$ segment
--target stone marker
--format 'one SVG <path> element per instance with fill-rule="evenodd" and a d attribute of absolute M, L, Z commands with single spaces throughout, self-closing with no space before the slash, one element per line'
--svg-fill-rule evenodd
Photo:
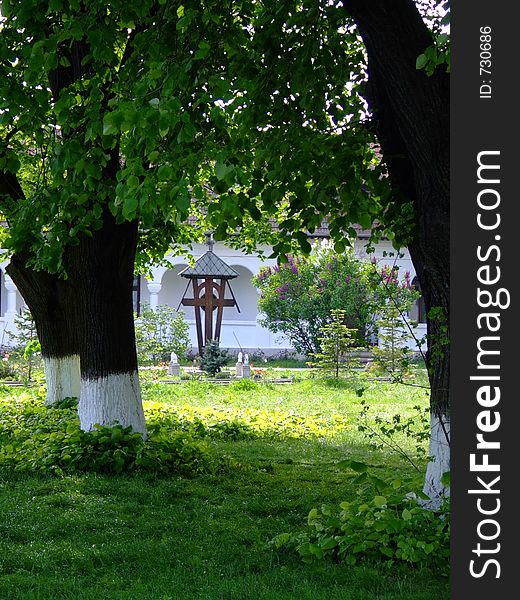
<path fill-rule="evenodd" d="M 249 363 L 249 355 L 246 353 L 244 356 L 244 360 L 242 372 L 242 377 L 245 378 L 250 378 L 251 376 L 251 367 Z"/>
<path fill-rule="evenodd" d="M 238 355 L 236 366 L 236 377 L 238 378 L 242 378 L 243 376 L 243 367 L 242 352 L 239 352 Z"/>
<path fill-rule="evenodd" d="M 169 362 L 168 373 L 170 375 L 179 375 L 181 374 L 180 370 L 180 366 L 178 362 L 178 358 L 175 352 L 171 352 L 170 363 Z"/>

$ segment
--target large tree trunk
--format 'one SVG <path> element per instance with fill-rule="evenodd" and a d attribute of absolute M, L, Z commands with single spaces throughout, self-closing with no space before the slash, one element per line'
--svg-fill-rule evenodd
<path fill-rule="evenodd" d="M 370 86 L 369 93 L 379 139 L 397 201 L 404 203 L 411 201 L 415 211 L 415 227 L 412 240 L 408 245 L 421 287 L 427 312 L 428 349 L 426 358 L 431 388 L 431 434 L 430 452 L 432 459 L 427 469 L 424 491 L 432 498 L 439 498 L 449 492 L 440 480 L 442 473 L 449 470 L 450 407 L 449 400 L 449 200 L 449 78 L 441 66 L 431 77 L 415 67 L 417 58 L 433 41 L 412 0 L 371 0 L 349 0 L 345 2 L 345 10 L 355 20 L 367 50 Z"/>
<path fill-rule="evenodd" d="M 27 252 L 14 253 L 6 270 L 22 295 L 33 316 L 42 351 L 46 381 L 46 405 L 52 405 L 68 397 L 79 397 L 80 389 L 79 344 L 77 324 L 73 321 L 75 314 L 70 308 L 74 301 L 73 292 L 69 283 L 65 280 L 43 271 L 35 271 L 26 265 L 31 255 Z M 0 171 L 0 199 L 2 211 L 8 217 L 15 209 L 17 202 L 24 199 L 24 194 L 16 175 L 10 172 Z"/>
<path fill-rule="evenodd" d="M 137 222 L 117 224 L 108 212 L 104 217 L 104 227 L 88 236 L 82 235 L 78 246 L 71 247 L 66 264 L 66 269 L 76 294 L 75 304 L 77 308 L 80 333 L 81 383 L 79 414 L 81 429 L 90 430 L 97 424 L 131 426 L 136 431 L 146 435 L 146 429 L 140 393 L 132 303 L 132 288 L 134 263 L 137 239 Z"/>
<path fill-rule="evenodd" d="M 14 254 L 6 270 L 13 280 L 28 306 L 34 319 L 39 341 L 40 341 L 46 381 L 46 405 L 52 405 L 68 397 L 80 397 L 80 369 L 78 332 L 77 325 L 74 321 L 75 313 L 71 311 L 74 301 L 73 291 L 68 281 L 43 271 L 36 271 L 27 266 L 28 254 Z"/>

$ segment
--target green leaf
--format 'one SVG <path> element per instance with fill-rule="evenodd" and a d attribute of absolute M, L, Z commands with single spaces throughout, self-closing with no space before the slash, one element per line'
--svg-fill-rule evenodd
<path fill-rule="evenodd" d="M 320 541 L 320 546 L 322 550 L 328 550 L 334 548 L 338 545 L 338 542 L 335 537 L 331 536 L 332 537 L 325 538 L 321 543 Z"/>
<path fill-rule="evenodd" d="M 381 508 L 387 504 L 387 498 L 383 496 L 375 496 L 373 500 L 374 505 L 378 508 Z"/>
<path fill-rule="evenodd" d="M 161 165 L 157 171 L 157 176 L 159 181 L 168 181 L 172 178 L 173 174 L 173 170 L 171 166 L 169 165 Z"/>
<path fill-rule="evenodd" d="M 368 469 L 368 464 L 348 459 L 341 461 L 336 465 L 340 468 L 349 468 L 359 473 L 365 473 Z"/>
<path fill-rule="evenodd" d="M 126 198 L 123 205 L 122 214 L 125 219 L 131 219 L 135 216 L 135 212 L 138 206 L 138 199 L 136 195 L 131 195 Z"/>
<path fill-rule="evenodd" d="M 411 520 L 412 516 L 412 514 L 409 510 L 405 508 L 402 512 L 402 518 L 406 521 L 407 521 Z"/>
<path fill-rule="evenodd" d="M 135 175 L 130 175 L 127 179 L 127 185 L 128 189 L 134 189 L 138 187 L 139 185 L 139 178 Z"/>
<path fill-rule="evenodd" d="M 103 135 L 112 135 L 118 132 L 118 129 L 112 121 L 104 121 L 103 126 Z"/>
<path fill-rule="evenodd" d="M 191 199 L 189 196 L 185 195 L 180 196 L 182 195 L 176 197 L 175 203 L 178 209 L 182 211 L 184 211 L 188 209 L 191 203 Z"/>
<path fill-rule="evenodd" d="M 199 45 L 199 47 L 194 56 L 194 59 L 197 60 L 203 59 L 209 54 L 210 48 L 211 48 L 209 43 L 204 41 L 202 41 Z"/>
<path fill-rule="evenodd" d="M 224 180 L 227 174 L 233 170 L 233 167 L 225 164 L 221 162 L 217 162 L 215 165 L 215 173 L 217 177 L 218 180 Z"/>
<path fill-rule="evenodd" d="M 417 57 L 416 62 L 416 69 L 421 69 L 425 67 L 428 62 L 428 59 L 425 54 L 421 54 Z"/>

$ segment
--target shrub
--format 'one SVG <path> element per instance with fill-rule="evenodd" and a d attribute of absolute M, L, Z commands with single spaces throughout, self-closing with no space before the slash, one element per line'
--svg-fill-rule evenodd
<path fill-rule="evenodd" d="M 0 377 L 18 378 L 19 376 L 30 383 L 34 369 L 40 367 L 42 362 L 41 355 L 41 347 L 37 335 L 35 322 L 31 313 L 28 308 L 23 308 L 20 313 L 14 317 L 14 323 L 16 327 L 15 333 L 8 331 L 7 334 L 13 347 L 3 354 L 8 355 L 10 365 L 5 376 L 0 373 Z"/>
<path fill-rule="evenodd" d="M 79 428 L 76 412 L 73 408 L 45 408 L 38 399 L 30 401 L 23 400 L 10 406 L 3 402 L 0 423 L 0 465 L 18 471 L 27 471 L 67 473 L 82 471 L 105 473 L 124 473 L 141 470 L 163 473 L 176 473 L 187 475 L 212 470 L 214 462 L 205 443 L 180 430 L 174 431 L 167 427 L 156 426 L 147 440 L 143 440 L 140 434 L 119 425 L 112 427 L 98 426 L 88 433 Z"/>
<path fill-rule="evenodd" d="M 359 365 L 359 361 L 356 359 L 355 352 L 361 349 L 357 346 L 354 334 L 356 330 L 348 328 L 345 324 L 345 311 L 338 309 L 331 310 L 331 322 L 324 325 L 321 328 L 322 337 L 319 338 L 322 351 L 312 354 L 312 357 L 317 360 L 317 365 L 327 373 L 332 373 L 335 378 L 339 378 L 341 371 L 345 371 L 347 376 L 351 376 L 354 368 Z"/>
<path fill-rule="evenodd" d="M 4 351 L 0 353 L 0 379 L 17 379 L 18 374 L 16 369 L 10 360 L 11 354 L 9 351 Z"/>
<path fill-rule="evenodd" d="M 297 351 L 307 356 L 320 352 L 321 328 L 330 321 L 331 311 L 338 309 L 345 311 L 344 324 L 347 328 L 357 330 L 355 337 L 358 345 L 366 346 L 375 342 L 378 327 L 377 320 L 382 318 L 389 306 L 395 307 L 400 316 L 404 316 L 418 295 L 412 287 L 409 272 L 401 279 L 397 266 L 378 266 L 375 259 L 370 262 L 359 260 L 352 249 L 338 256 L 329 246 L 316 244 L 308 258 L 287 256 L 286 261 L 274 267 L 265 267 L 253 280 L 261 294 L 258 305 L 262 313 L 261 324 L 271 331 L 285 335 Z"/>
<path fill-rule="evenodd" d="M 401 480 L 386 481 L 370 474 L 367 464 L 351 460 L 345 460 L 338 463 L 339 468 L 345 467 L 357 473 L 353 482 L 364 486 L 362 493 L 369 499 L 343 502 L 339 506 L 339 510 L 325 505 L 310 510 L 307 519 L 307 528 L 300 532 L 279 534 L 270 543 L 276 548 L 287 547 L 295 549 L 305 562 L 328 559 L 337 562 L 353 565 L 365 560 L 385 561 L 390 564 L 405 563 L 413 567 L 430 569 L 445 575 L 449 574 L 450 552 L 450 508 L 448 500 L 437 510 L 432 510 L 421 505 L 417 498 L 429 499 L 422 493 L 405 493 L 405 485 Z"/>
<path fill-rule="evenodd" d="M 264 268 L 252 281 L 260 290 L 259 310 L 263 313 L 261 324 L 271 331 L 281 333 L 287 337 L 296 351 L 305 355 L 319 352 L 320 346 L 321 327 L 330 320 L 330 310 L 335 309 L 345 309 L 345 323 L 348 327 L 357 329 L 360 344 L 367 341 L 373 328 L 373 304 L 365 272 L 366 268 L 351 251 L 338 256 L 329 248 L 316 245 L 309 258 L 287 256 L 286 261 L 277 266 Z"/>
<path fill-rule="evenodd" d="M 200 368 L 210 376 L 214 376 L 221 371 L 222 367 L 226 365 L 229 359 L 227 351 L 220 349 L 218 340 L 210 340 L 206 343 L 200 363 Z"/>
<path fill-rule="evenodd" d="M 242 378 L 244 379 L 239 379 L 231 384 L 232 388 L 240 391 L 247 391 L 254 390 L 258 389 L 258 384 L 251 379 L 247 378 Z"/>
<path fill-rule="evenodd" d="M 135 323 L 136 339 L 136 345 L 140 364 L 156 363 L 161 360 L 169 360 L 171 352 L 175 352 L 180 360 L 185 359 L 190 342 L 189 337 L 189 327 L 184 318 L 184 314 L 167 305 L 160 305 L 155 310 L 145 303 L 141 306 L 141 313 Z"/>
<path fill-rule="evenodd" d="M 449 571 L 450 551 L 450 513 L 447 504 L 436 512 L 420 506 L 414 498 L 396 494 L 390 497 L 377 495 L 367 502 L 341 502 L 339 512 L 325 505 L 311 510 L 307 519 L 307 530 L 296 534 L 281 534 L 271 542 L 277 549 L 283 546 L 294 547 L 305 562 L 328 559 L 352 565 L 365 560 L 400 562 L 419 568 L 426 568 L 447 575 Z"/>

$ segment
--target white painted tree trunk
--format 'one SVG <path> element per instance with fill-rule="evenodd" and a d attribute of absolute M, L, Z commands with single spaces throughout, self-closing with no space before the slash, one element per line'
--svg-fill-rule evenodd
<path fill-rule="evenodd" d="M 71 356 L 53 357 L 44 356 L 43 359 L 47 393 L 46 394 L 45 404 L 51 406 L 65 398 L 72 397 L 79 398 L 80 394 L 80 360 L 79 355 L 69 355 Z"/>
<path fill-rule="evenodd" d="M 137 372 L 111 375 L 94 379 L 81 379 L 80 401 L 78 411 L 81 429 L 85 431 L 92 430 L 95 424 L 110 426 L 119 424 L 125 427 L 132 426 L 133 430 L 142 434 L 146 438 L 146 428 Z"/>
<path fill-rule="evenodd" d="M 428 463 L 423 491 L 431 500 L 424 504 L 430 508 L 436 508 L 440 506 L 443 499 L 450 496 L 450 489 L 441 482 L 442 475 L 446 472 L 450 471 L 450 448 L 449 444 L 450 434 L 450 416 L 446 414 L 437 415 L 432 413 L 430 423 L 430 437 L 429 454 L 431 458 L 430 462 Z"/>

